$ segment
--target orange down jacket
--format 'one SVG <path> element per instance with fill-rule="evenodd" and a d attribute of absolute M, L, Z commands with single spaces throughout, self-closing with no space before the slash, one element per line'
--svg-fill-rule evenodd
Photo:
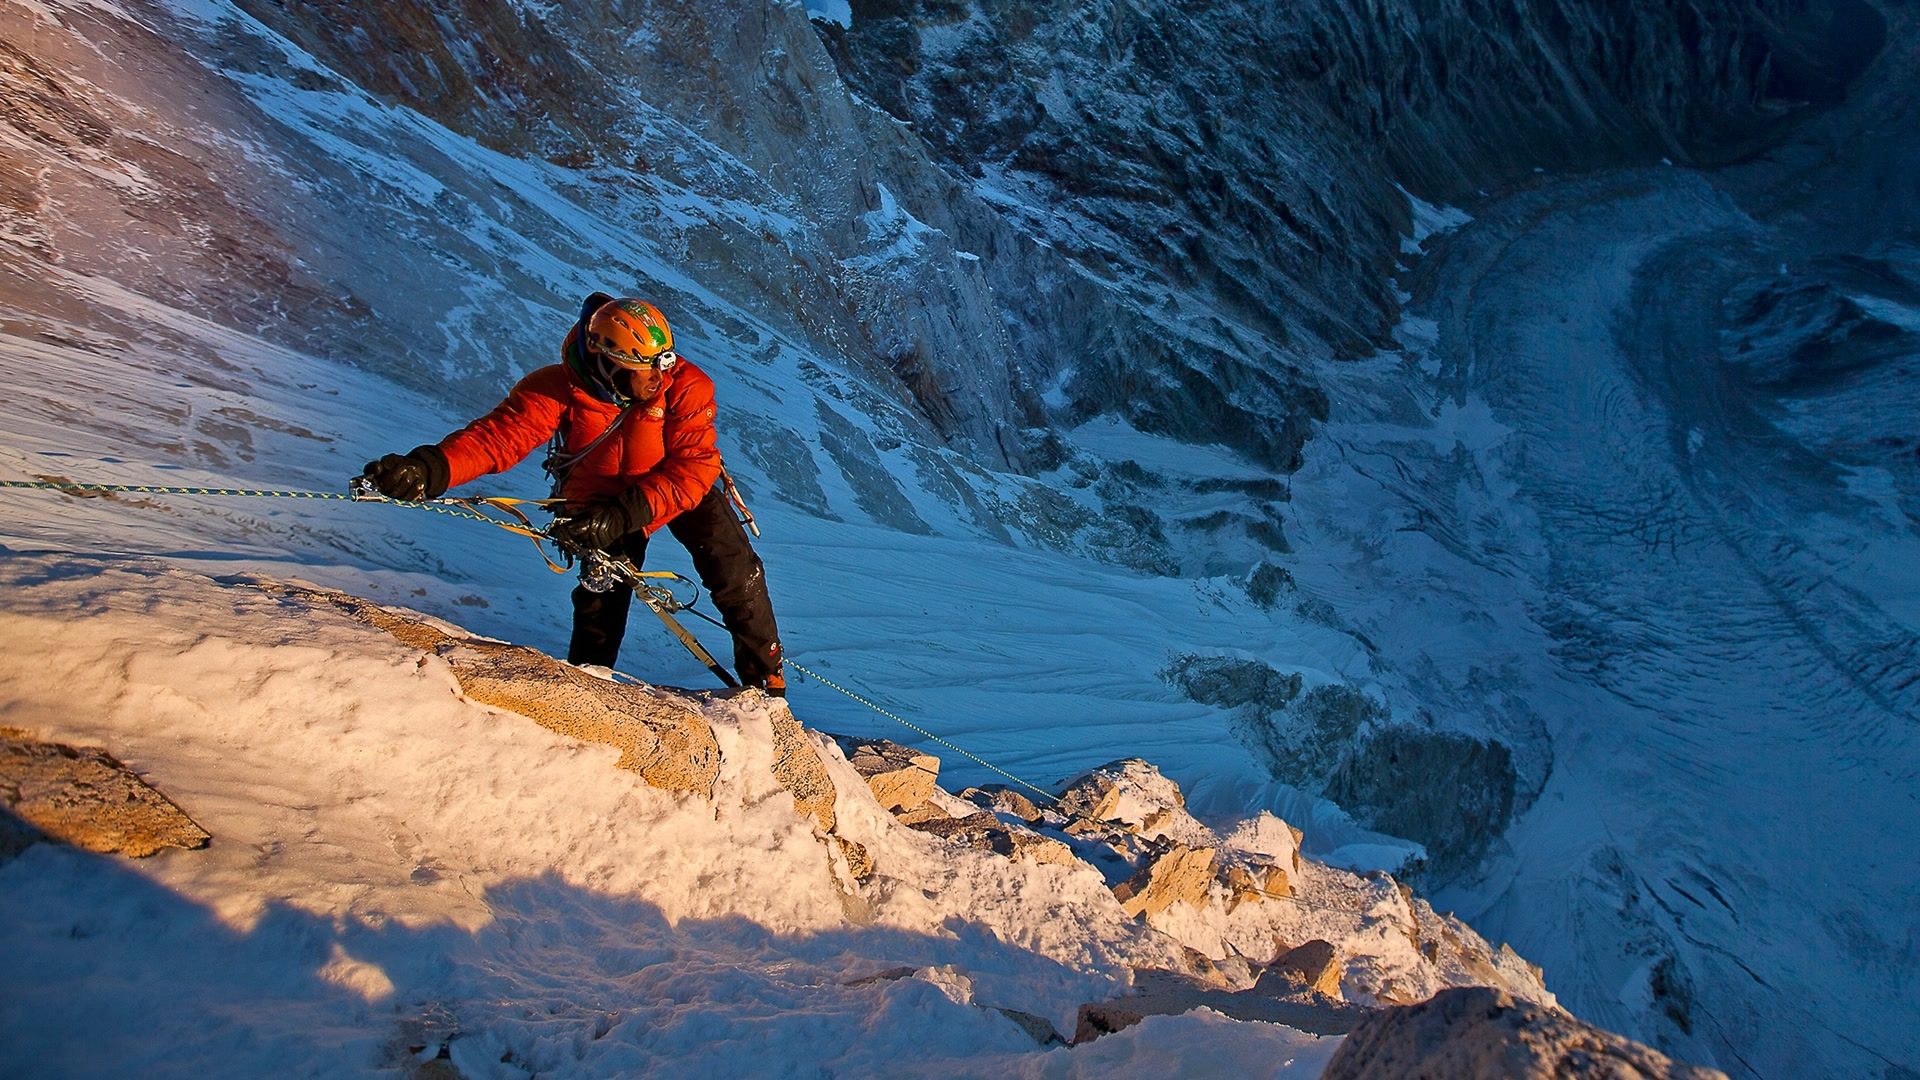
<path fill-rule="evenodd" d="M 560 431 L 566 455 L 579 454 L 618 420 L 620 427 L 568 470 L 558 494 L 571 501 L 590 501 L 638 488 L 653 512 L 645 531 L 650 534 L 699 503 L 720 476 L 722 466 L 714 422 L 714 385 L 711 378 L 684 358 L 668 370 L 662 390 L 651 400 L 633 403 L 625 410 L 593 391 L 570 364 L 543 366 L 522 379 L 497 407 L 438 443 L 448 462 L 450 486 L 513 467 Z"/>

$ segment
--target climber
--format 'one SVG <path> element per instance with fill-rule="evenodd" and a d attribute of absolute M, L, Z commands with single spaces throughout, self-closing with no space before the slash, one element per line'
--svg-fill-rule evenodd
<path fill-rule="evenodd" d="M 641 566 L 650 536 L 664 526 L 684 547 L 733 640 L 735 667 L 743 684 L 783 697 L 782 651 L 761 562 L 733 511 L 716 437 L 713 379 L 677 352 L 665 317 L 650 302 L 593 293 L 563 341 L 560 363 L 540 368 L 523 378 L 494 410 L 438 442 L 368 463 L 364 475 L 384 496 L 406 500 L 435 499 L 452 486 L 515 466 L 544 441 L 553 444 L 546 464 L 566 505 L 549 532 L 565 548 L 608 552 Z M 573 590 L 574 623 L 567 658 L 571 664 L 613 666 L 624 632 L 633 590 L 625 584 L 597 593 L 581 584 Z"/>

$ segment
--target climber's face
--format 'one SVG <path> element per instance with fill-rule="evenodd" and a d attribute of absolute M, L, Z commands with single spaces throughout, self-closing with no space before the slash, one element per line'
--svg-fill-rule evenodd
<path fill-rule="evenodd" d="M 648 401 L 659 394 L 665 382 L 664 371 L 655 367 L 632 367 L 621 364 L 621 370 L 628 382 L 628 395 L 637 401 Z"/>

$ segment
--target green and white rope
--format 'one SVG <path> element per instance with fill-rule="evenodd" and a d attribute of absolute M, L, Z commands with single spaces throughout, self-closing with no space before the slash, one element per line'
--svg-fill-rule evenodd
<path fill-rule="evenodd" d="M 407 501 L 390 499 L 383 496 L 355 496 L 343 493 L 331 492 L 121 484 L 0 480 L 0 488 L 49 490 L 80 497 L 93 493 L 108 494 L 147 494 L 290 498 L 329 501 L 385 503 L 412 509 L 421 509 L 450 516 L 498 524 L 496 520 L 456 504 L 449 505 L 431 501 Z"/>
<path fill-rule="evenodd" d="M 979 765 L 1039 795 L 1050 803 L 1059 804 L 1060 800 L 1049 792 L 877 704 L 857 693 L 839 685 L 816 672 L 796 662 L 789 657 L 784 657 L 783 662 L 806 676 L 872 710 L 916 732 L 931 741 L 954 752 Z"/>

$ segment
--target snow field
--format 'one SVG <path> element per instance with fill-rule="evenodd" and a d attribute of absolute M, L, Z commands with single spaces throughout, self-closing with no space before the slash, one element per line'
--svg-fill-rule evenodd
<path fill-rule="evenodd" d="M 987 1062 L 1016 1075 L 1066 1076 L 1164 1061 L 1200 1041 L 1224 1040 L 1223 1066 L 1280 1049 L 1322 1062 L 1321 1040 L 1205 1015 L 1163 1020 L 1116 1043 L 1047 1053 L 989 1005 L 1039 1013 L 1069 1032 L 1076 1005 L 1117 991 L 1120 963 L 1175 965 L 1178 946 L 1125 920 L 1094 870 L 1020 864 L 951 846 L 899 827 L 869 799 L 841 798 L 841 832 L 872 849 L 885 875 L 865 924 L 849 920 L 825 847 L 773 777 L 764 706 L 707 700 L 725 762 L 714 801 L 667 795 L 614 768 L 611 748 L 577 745 L 522 718 L 464 701 L 448 668 L 342 616 L 149 563 L 12 555 L 3 564 L 9 601 L 0 615 L 0 716 L 45 738 L 109 746 L 216 836 L 211 848 L 133 862 L 39 844 L 0 870 L 4 945 L 18 972 L 1 1015 L 16 1057 L 43 1075 L 361 1072 L 398 1064 L 406 1043 L 442 1041 L 465 1076 L 604 1075 L 671 1066 L 684 1075 L 830 1074 L 972 1075 Z M 864 782 L 830 752 L 835 784 L 864 792 Z M 905 965 L 922 974 L 847 986 L 848 981 Z"/>

